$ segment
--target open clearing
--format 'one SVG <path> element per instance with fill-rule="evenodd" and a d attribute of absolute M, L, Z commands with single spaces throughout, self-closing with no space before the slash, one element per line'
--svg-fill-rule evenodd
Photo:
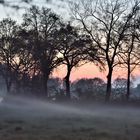
<path fill-rule="evenodd" d="M 132 107 L 110 107 L 106 105 L 97 105 L 91 104 L 93 105 L 87 106 L 69 105 L 49 103 L 44 102 L 35 100 L 32 101 L 28 100 L 24 101 L 19 99 L 15 102 L 7 103 L 4 102 L 0 104 L 0 140 L 140 140 L 140 109 Z"/>

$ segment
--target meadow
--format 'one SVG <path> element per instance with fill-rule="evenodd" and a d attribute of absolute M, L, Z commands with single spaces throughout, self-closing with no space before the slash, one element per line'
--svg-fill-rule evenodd
<path fill-rule="evenodd" d="M 125 106 L 111 106 L 104 104 L 79 104 L 77 103 L 68 105 L 63 103 L 54 103 L 33 99 L 31 100 L 22 98 L 18 98 L 11 101 L 4 101 L 0 103 L 0 140 L 140 140 L 140 111 L 139 107 Z"/>

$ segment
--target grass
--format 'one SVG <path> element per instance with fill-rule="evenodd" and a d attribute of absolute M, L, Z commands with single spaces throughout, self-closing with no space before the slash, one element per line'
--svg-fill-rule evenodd
<path fill-rule="evenodd" d="M 56 110 L 45 108 L 42 109 L 42 107 L 37 109 L 27 107 L 28 109 L 20 107 L 15 107 L 8 105 L 0 105 L 0 140 L 140 140 L 140 114 L 139 109 L 131 109 L 131 111 L 128 109 L 119 110 L 114 108 L 110 109 L 102 109 L 102 107 L 95 109 L 90 109 L 91 114 L 85 113 L 78 113 L 66 111 Z M 87 108 L 85 108 L 80 111 L 83 111 Z"/>

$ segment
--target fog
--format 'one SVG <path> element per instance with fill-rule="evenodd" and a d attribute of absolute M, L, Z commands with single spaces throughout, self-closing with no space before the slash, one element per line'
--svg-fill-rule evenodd
<path fill-rule="evenodd" d="M 140 136 L 139 134 L 140 126 L 140 112 L 139 107 L 128 105 L 116 105 L 108 103 L 99 103 L 91 102 L 93 103 L 86 102 L 66 101 L 64 102 L 48 101 L 45 99 L 39 99 L 32 97 L 28 98 L 24 96 L 6 96 L 1 98 L 0 107 L 0 140 L 20 140 L 18 139 L 27 140 L 27 139 L 34 140 L 76 140 L 78 139 L 83 140 L 87 140 L 92 139 L 96 137 L 96 140 L 106 139 L 110 140 L 116 140 L 116 136 L 119 140 L 123 140 L 125 139 L 130 140 L 134 139 L 135 140 L 139 140 Z"/>
<path fill-rule="evenodd" d="M 45 99 L 29 98 L 22 96 L 8 96 L 6 97 L 1 97 L 0 100 L 0 108 L 10 109 L 18 112 L 18 115 L 21 114 L 27 117 L 32 117 L 30 116 L 38 117 L 42 116 L 43 117 L 68 117 L 78 116 L 89 117 L 95 117 L 93 116 L 100 117 L 108 117 L 114 119 L 135 120 L 139 120 L 140 112 L 139 107 L 135 106 L 127 105 L 118 105 L 103 103 L 99 103 L 95 102 L 91 103 L 85 102 L 64 102 L 48 101 Z M 12 116 L 12 112 L 11 110 L 11 114 Z"/>

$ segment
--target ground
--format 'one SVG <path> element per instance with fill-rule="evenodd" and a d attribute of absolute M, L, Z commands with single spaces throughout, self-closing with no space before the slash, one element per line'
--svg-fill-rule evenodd
<path fill-rule="evenodd" d="M 93 104 L 89 106 L 83 105 L 84 106 L 73 105 L 69 105 L 49 103 L 44 102 L 35 100 L 32 101 L 28 100 L 23 102 L 20 100 L 15 103 L 4 102 L 0 104 L 0 140 L 140 140 L 140 112 L 139 108 L 129 107 L 110 107 L 106 105 L 97 105 Z"/>

